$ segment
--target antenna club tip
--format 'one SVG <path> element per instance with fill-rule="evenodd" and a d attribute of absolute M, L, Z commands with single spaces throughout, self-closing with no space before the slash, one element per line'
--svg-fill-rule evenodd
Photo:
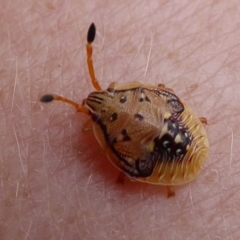
<path fill-rule="evenodd" d="M 92 23 L 89 28 L 87 36 L 87 41 L 88 43 L 92 43 L 94 41 L 96 33 L 96 28 L 94 23 Z"/>
<path fill-rule="evenodd" d="M 47 102 L 45 103 L 50 102 L 54 100 L 54 96 L 51 94 L 47 94 L 43 96 L 42 96 L 40 100 L 42 102 Z"/>

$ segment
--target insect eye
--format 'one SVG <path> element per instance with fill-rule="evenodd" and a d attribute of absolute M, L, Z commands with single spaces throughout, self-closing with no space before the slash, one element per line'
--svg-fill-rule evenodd
<path fill-rule="evenodd" d="M 100 115 L 95 113 L 93 113 L 91 117 L 92 117 L 93 122 L 97 122 L 100 118 Z"/>

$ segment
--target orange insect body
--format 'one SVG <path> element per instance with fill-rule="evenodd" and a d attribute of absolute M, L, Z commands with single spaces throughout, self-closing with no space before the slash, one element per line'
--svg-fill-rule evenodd
<path fill-rule="evenodd" d="M 87 53 L 88 55 L 88 66 L 93 85 L 97 91 L 90 93 L 88 97 L 83 102 L 82 106 L 68 99 L 55 95 L 44 95 L 40 101 L 47 102 L 54 100 L 59 100 L 71 104 L 79 111 L 91 116 L 93 123 L 93 131 L 96 138 L 110 161 L 130 178 L 138 181 L 169 186 L 181 184 L 188 182 L 196 178 L 200 171 L 203 163 L 208 155 L 209 145 L 207 136 L 203 124 L 206 123 L 206 119 L 197 117 L 190 107 L 175 95 L 171 89 L 167 89 L 161 83 L 157 86 L 144 85 L 140 83 L 134 83 L 118 86 L 117 83 L 111 83 L 106 90 L 102 90 L 95 76 L 92 61 L 92 43 L 95 37 L 95 27 L 93 23 L 89 28 L 88 35 Z M 169 196 L 175 193 L 168 187 L 168 192 Z"/>

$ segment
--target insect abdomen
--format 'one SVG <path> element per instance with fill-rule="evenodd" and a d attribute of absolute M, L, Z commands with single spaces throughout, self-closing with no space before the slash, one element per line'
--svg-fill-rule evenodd
<path fill-rule="evenodd" d="M 197 177 L 201 169 L 203 163 L 207 157 L 209 144 L 204 127 L 200 120 L 196 117 L 194 113 L 189 107 L 184 104 L 185 109 L 183 113 L 178 117 L 179 121 L 176 121 L 176 127 L 175 132 L 170 130 L 166 128 L 166 125 L 172 125 L 174 119 L 170 121 L 170 118 L 166 121 L 165 130 L 164 129 L 159 138 L 154 140 L 154 148 L 158 147 L 159 154 L 159 158 L 157 159 L 155 167 L 151 176 L 145 178 L 137 179 L 140 181 L 145 181 L 153 184 L 170 185 L 176 185 L 185 183 L 190 181 Z M 168 141 L 164 141 L 168 135 Z"/>

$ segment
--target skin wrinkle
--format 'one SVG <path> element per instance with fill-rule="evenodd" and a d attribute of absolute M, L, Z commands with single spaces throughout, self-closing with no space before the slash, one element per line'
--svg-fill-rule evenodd
<path fill-rule="evenodd" d="M 24 239 L 24 240 L 28 240 L 27 239 L 29 235 L 30 229 L 31 229 L 32 221 L 29 222 L 29 227 L 26 233 L 26 235 Z"/>
<path fill-rule="evenodd" d="M 46 164 L 46 158 L 44 158 L 45 148 L 45 142 L 43 142 L 43 147 L 44 145 L 43 150 L 43 156 L 42 160 L 43 158 L 44 168 L 45 168 L 44 171 L 45 169 L 46 178 L 48 178 L 47 174 L 48 170 L 47 172 L 47 166 L 45 166 L 49 164 Z M 50 199 L 49 188 L 49 182 L 46 182 L 47 198 L 48 199 Z M 51 202 L 47 201 L 47 206 L 49 214 L 49 216 L 51 216 L 51 212 L 50 208 L 51 209 L 50 203 Z"/>
<path fill-rule="evenodd" d="M 229 161 L 229 172 L 231 172 L 232 168 L 231 170 L 232 166 L 233 152 L 233 146 L 234 136 L 232 128 L 230 126 L 231 136 L 231 142 L 230 146 Z"/>
<path fill-rule="evenodd" d="M 234 0 L 230 2 L 214 1 L 154 1 L 147 3 L 139 0 L 135 2 L 99 1 L 92 3 L 72 0 L 55 3 L 43 0 L 41 4 L 29 1 L 28 6 L 21 0 L 9 4 L 5 3 L 2 22 L 0 51 L 1 55 L 0 84 L 0 102 L 3 121 L 0 122 L 0 162 L 1 190 L 0 194 L 1 210 L 0 230 L 3 240 L 8 239 L 95 239 L 101 235 L 101 239 L 186 239 L 239 238 L 238 220 L 239 178 L 239 101 L 238 65 L 239 45 L 239 3 Z M 188 185 L 177 187 L 175 199 L 166 199 L 164 188 L 129 181 L 123 186 L 114 185 L 118 173 L 99 152 L 99 147 L 90 135 L 82 134 L 81 129 L 86 119 L 69 107 L 58 103 L 41 104 L 37 101 L 43 93 L 54 92 L 80 102 L 92 89 L 86 66 L 85 42 L 87 29 L 92 20 L 97 24 L 97 33 L 93 56 L 96 69 L 96 75 L 104 89 L 111 81 L 126 82 L 134 80 L 154 84 L 162 83 L 171 88 L 197 112 L 208 118 L 209 123 L 207 127 L 211 145 L 210 155 L 198 179 Z M 25 165 L 25 171 L 28 177 L 24 177 L 24 170 L 21 166 L 19 153 Z M 218 172 L 213 176 L 212 171 Z"/>

